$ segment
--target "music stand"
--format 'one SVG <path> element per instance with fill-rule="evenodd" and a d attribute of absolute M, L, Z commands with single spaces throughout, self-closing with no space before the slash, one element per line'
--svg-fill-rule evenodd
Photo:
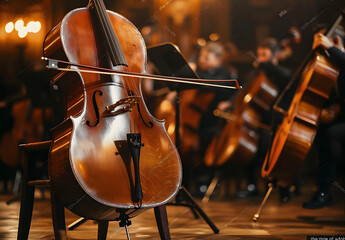
<path fill-rule="evenodd" d="M 166 43 L 147 48 L 148 58 L 154 65 L 156 69 L 160 75 L 169 76 L 188 78 L 199 78 L 197 74 L 192 70 L 186 60 L 182 55 L 176 45 L 174 45 L 171 43 Z M 215 233 L 219 233 L 219 230 L 206 214 L 196 202 L 193 198 L 189 191 L 183 186 L 182 186 L 178 195 L 181 195 L 175 197 L 175 202 L 171 205 L 180 206 L 184 206 L 189 207 L 192 211 L 195 217 L 199 217 L 195 212 L 197 211 L 207 223 Z M 194 89 L 196 85 L 187 84 L 167 83 L 168 88 L 173 91 L 177 91 L 177 95 L 175 99 L 175 140 L 176 148 L 180 154 L 180 136 L 179 132 L 180 124 L 180 91 L 188 89 Z M 184 199 L 186 203 L 183 202 Z"/>

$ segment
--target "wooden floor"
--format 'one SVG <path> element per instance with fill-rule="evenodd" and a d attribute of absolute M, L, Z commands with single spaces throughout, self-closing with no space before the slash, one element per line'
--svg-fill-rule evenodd
<path fill-rule="evenodd" d="M 203 219 L 195 219 L 191 211 L 184 207 L 171 206 L 167 207 L 171 235 L 172 239 L 206 239 L 211 240 L 246 239 L 305 239 L 309 235 L 335 235 L 345 236 L 345 193 L 336 190 L 335 197 L 335 205 L 319 210 L 306 210 L 301 207 L 302 202 L 310 199 L 310 188 L 302 190 L 303 195 L 293 197 L 290 202 L 282 204 L 278 199 L 278 191 L 274 190 L 258 222 L 254 223 L 252 219 L 260 204 L 262 196 L 243 200 L 232 198 L 228 200 L 212 200 L 202 207 L 208 215 L 220 230 L 220 234 L 214 234 L 211 229 Z M 54 239 L 50 213 L 50 201 L 38 198 L 35 203 L 31 229 L 29 239 Z M 12 198 L 12 195 L 0 195 L 0 239 L 16 239 L 20 202 L 15 202 L 6 206 L 6 201 Z M 132 219 L 132 224 L 129 228 L 131 239 L 159 239 L 158 231 L 155 222 L 153 210 L 151 209 Z M 97 233 L 97 225 L 92 221 L 88 221 L 74 230 L 68 232 L 69 239 L 96 239 Z M 124 229 L 119 227 L 117 222 L 110 222 L 107 239 L 127 239 Z M 67 225 L 79 217 L 67 212 Z"/>

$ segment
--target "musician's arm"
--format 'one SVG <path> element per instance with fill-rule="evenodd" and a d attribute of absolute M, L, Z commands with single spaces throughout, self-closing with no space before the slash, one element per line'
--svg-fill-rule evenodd
<path fill-rule="evenodd" d="M 328 49 L 327 50 L 330 55 L 330 58 L 336 62 L 339 66 L 345 66 L 345 52 L 334 46 Z"/>
<path fill-rule="evenodd" d="M 282 66 L 278 65 L 274 65 L 273 63 L 269 62 L 265 63 L 260 63 L 259 68 L 263 69 L 270 80 L 271 81 L 275 84 L 277 85 L 281 92 L 282 89 L 283 90 L 289 81 L 292 75 L 290 70 Z"/>

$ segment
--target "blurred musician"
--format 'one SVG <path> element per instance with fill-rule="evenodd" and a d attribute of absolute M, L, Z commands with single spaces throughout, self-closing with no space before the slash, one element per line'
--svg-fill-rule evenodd
<path fill-rule="evenodd" d="M 269 80 L 277 86 L 279 93 L 285 88 L 289 81 L 291 77 L 291 71 L 284 67 L 279 64 L 279 59 L 280 45 L 276 39 L 272 38 L 266 38 L 258 44 L 257 49 L 257 55 L 256 60 L 253 64 L 256 68 L 254 72 L 261 70 L 265 73 Z M 258 151 L 256 156 L 249 166 L 247 173 L 247 178 L 248 184 L 245 190 L 242 190 L 237 193 L 237 196 L 241 198 L 258 195 L 257 184 L 257 176 L 256 171 L 261 164 L 265 156 L 268 149 L 270 140 L 270 136 L 268 132 L 264 130 L 261 130 Z M 262 122 L 269 125 L 271 120 L 271 112 L 269 112 L 262 118 Z M 288 198 L 286 189 L 280 189 L 281 193 L 281 200 L 284 201 Z M 217 108 L 222 108 L 226 104 L 222 103 Z"/>
<path fill-rule="evenodd" d="M 201 88 L 198 95 L 202 96 L 204 92 L 206 97 L 209 93 L 213 94 L 212 102 L 207 102 L 208 106 L 201 116 L 198 127 L 198 135 L 199 139 L 198 146 L 199 155 L 204 156 L 206 150 L 215 135 L 219 129 L 219 125 L 223 124 L 224 120 L 214 116 L 213 113 L 219 103 L 227 99 L 236 92 L 236 90 L 209 88 Z M 217 42 L 208 42 L 200 51 L 194 68 L 201 79 L 212 79 L 216 80 L 233 79 L 237 78 L 237 74 L 230 71 L 229 68 L 224 66 L 225 54 L 225 50 L 222 44 Z M 197 192 L 203 196 L 203 191 L 201 186 L 204 186 L 206 179 L 211 177 L 210 169 L 204 169 L 202 165 L 193 171 L 194 176 L 194 181 L 196 180 L 199 186 Z M 203 99 L 194 99 L 203 104 Z M 216 82 L 215 84 L 227 84 L 225 83 L 220 83 Z"/>
<path fill-rule="evenodd" d="M 280 45 L 275 38 L 267 38 L 262 41 L 258 44 L 257 51 L 257 58 L 255 62 L 254 61 L 254 66 L 264 71 L 268 78 L 273 83 L 278 87 L 280 93 L 284 89 L 290 79 L 291 75 L 291 71 L 288 69 L 280 65 L 279 62 Z"/>
<path fill-rule="evenodd" d="M 340 72 L 338 78 L 338 80 L 330 99 L 321 113 L 321 123 L 318 132 L 319 148 L 320 154 L 318 173 L 319 173 L 318 182 L 318 190 L 309 202 L 303 203 L 303 207 L 309 209 L 319 209 L 333 204 L 333 199 L 330 193 L 330 186 L 333 182 L 336 174 L 336 163 L 340 163 L 344 158 L 345 128 L 345 62 L 345 53 L 344 46 L 345 36 L 343 27 L 338 27 L 330 40 L 323 34 L 325 30 L 321 30 L 314 35 L 313 49 L 321 47 L 328 52 L 330 60 L 339 67 Z"/>
<path fill-rule="evenodd" d="M 201 79 L 213 79 L 217 80 L 232 79 L 237 78 L 236 74 L 231 73 L 225 66 L 223 66 L 225 51 L 223 45 L 217 42 L 208 42 L 200 51 L 196 67 L 196 71 Z M 232 95 L 235 91 L 228 90 L 214 89 L 207 89 L 214 91 L 215 94 L 213 99 L 202 116 L 199 126 L 200 142 L 200 146 L 201 154 L 205 151 L 210 142 L 217 131 L 218 127 L 219 118 L 214 116 L 213 113 L 219 103 L 229 98 L 229 95 Z"/>

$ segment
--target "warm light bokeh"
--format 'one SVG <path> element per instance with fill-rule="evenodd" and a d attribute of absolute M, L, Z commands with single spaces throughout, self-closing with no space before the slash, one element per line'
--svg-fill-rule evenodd
<path fill-rule="evenodd" d="M 28 32 L 28 28 L 24 26 L 20 28 L 18 32 L 18 36 L 21 38 L 22 38 L 26 37 Z"/>
<path fill-rule="evenodd" d="M 217 33 L 212 33 L 209 35 L 209 39 L 212 41 L 216 41 L 220 39 L 220 35 Z"/>
<path fill-rule="evenodd" d="M 41 23 L 38 21 L 30 21 L 27 25 L 28 32 L 35 33 L 39 32 L 41 28 Z"/>
<path fill-rule="evenodd" d="M 19 31 L 23 26 L 24 28 L 24 21 L 21 19 L 20 19 L 16 21 L 15 24 L 15 30 Z"/>
<path fill-rule="evenodd" d="M 23 19 L 18 19 L 15 23 L 14 25 L 13 22 L 8 22 L 5 27 L 5 29 L 6 33 L 10 33 L 15 29 L 18 33 L 18 37 L 20 38 L 24 38 L 26 37 L 28 33 L 38 33 L 41 29 L 41 25 L 40 21 L 29 21 L 25 27 L 25 23 Z"/>
<path fill-rule="evenodd" d="M 8 22 L 5 27 L 5 29 L 6 33 L 10 33 L 14 30 L 14 26 L 13 22 Z"/>

